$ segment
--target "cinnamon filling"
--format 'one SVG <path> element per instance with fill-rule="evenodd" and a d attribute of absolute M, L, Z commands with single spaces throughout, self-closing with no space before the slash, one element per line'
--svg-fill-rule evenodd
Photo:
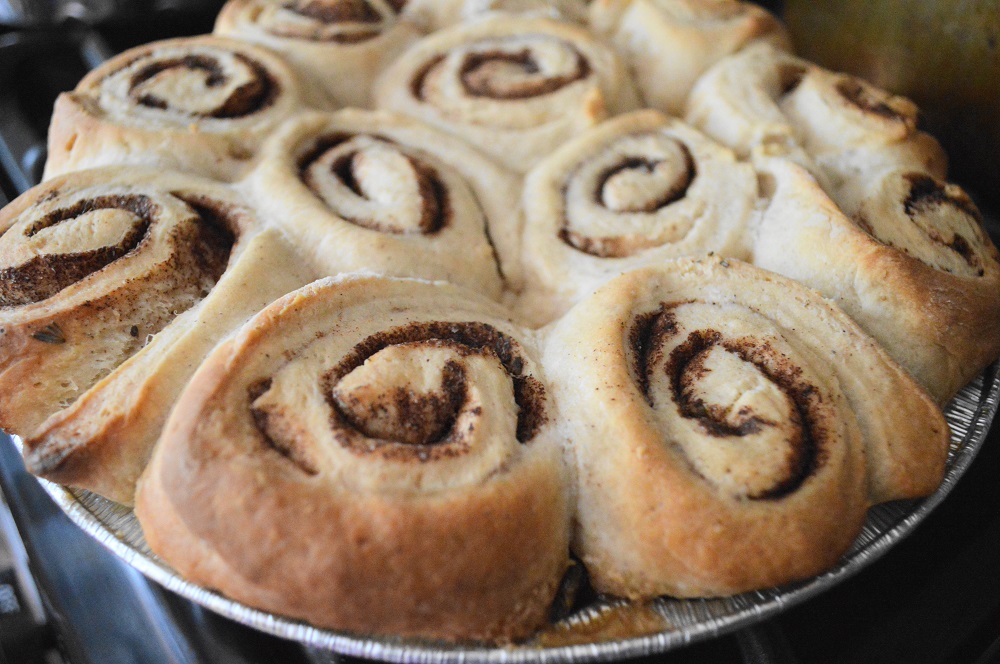
<path fill-rule="evenodd" d="M 665 162 L 638 157 L 628 158 L 619 165 L 605 171 L 599 179 L 595 198 L 604 206 L 619 212 L 653 212 L 683 197 L 694 177 L 695 169 L 690 153 L 684 145 L 678 144 L 682 149 L 684 164 L 681 173 L 675 174 L 664 168 Z M 664 172 L 675 177 L 660 180 L 657 184 L 658 192 L 639 192 L 629 200 L 620 201 L 612 199 L 609 184 L 615 179 L 629 176 L 629 172 L 638 172 L 650 177 L 659 175 Z"/>
<path fill-rule="evenodd" d="M 24 238 L 33 238 L 44 230 L 96 213 L 117 213 L 117 220 L 128 222 L 119 241 L 112 245 L 74 253 L 39 253 L 22 264 L 0 269 L 0 307 L 20 306 L 39 302 L 54 296 L 71 285 L 140 250 L 162 209 L 147 196 L 137 194 L 101 196 L 83 200 L 49 213 L 23 230 Z M 223 205 L 192 197 L 188 200 L 179 195 L 198 217 L 197 221 L 174 233 L 174 237 L 183 256 L 174 261 L 190 284 L 200 284 L 197 295 L 204 296 L 221 276 L 227 265 L 234 241 L 234 233 Z"/>
<path fill-rule="evenodd" d="M 282 19 L 275 17 L 266 28 L 272 34 L 284 38 L 334 42 L 340 44 L 351 44 L 360 43 L 378 37 L 389 21 L 401 12 L 405 3 L 395 0 L 387 3 L 392 14 L 383 15 L 379 9 L 366 0 L 300 0 L 282 5 L 282 9 L 308 21 Z"/>
<path fill-rule="evenodd" d="M 789 95 L 797 89 L 807 74 L 806 68 L 798 65 L 784 65 L 779 72 L 781 86 L 780 91 L 781 96 Z"/>
<path fill-rule="evenodd" d="M 379 23 L 383 17 L 365 0 L 300 0 L 299 2 L 295 2 L 284 5 L 286 9 L 323 23 L 345 23 L 349 22 L 364 23 Z"/>
<path fill-rule="evenodd" d="M 800 369 L 764 342 L 745 337 L 731 339 L 712 329 L 696 329 L 669 350 L 665 350 L 668 341 L 681 333 L 674 310 L 680 304 L 662 304 L 659 310 L 637 317 L 629 333 L 634 378 L 651 408 L 672 408 L 667 404 L 659 404 L 650 385 L 661 376 L 666 379 L 670 398 L 680 418 L 694 422 L 705 437 L 730 441 L 744 439 L 778 427 L 785 432 L 778 458 L 769 462 L 774 466 L 763 480 L 754 474 L 755 487 L 747 491 L 746 498 L 755 500 L 779 499 L 794 492 L 821 464 L 823 432 L 810 412 L 821 402 L 815 389 L 803 380 Z M 749 392 L 762 395 L 761 381 L 775 392 L 773 397 L 745 399 L 738 384 L 754 385 Z M 786 421 L 778 423 L 774 418 L 784 403 L 789 405 Z M 730 374 L 716 374 L 723 366 L 750 374 L 740 377 Z M 725 463 L 727 473 L 730 469 L 731 461 Z"/>
<path fill-rule="evenodd" d="M 602 170 L 594 177 L 592 197 L 595 205 L 616 214 L 639 214 L 652 215 L 685 197 L 697 173 L 694 160 L 687 146 L 677 140 L 660 138 L 660 156 L 635 156 L 623 157 L 615 164 Z M 660 229 L 654 229 L 653 235 L 647 238 L 638 238 L 633 236 L 588 234 L 584 228 L 573 228 L 568 215 L 558 235 L 564 242 L 581 251 L 602 258 L 619 258 L 633 255 L 638 250 L 663 243 L 657 239 Z M 571 194 L 566 186 L 562 193 L 564 200 Z M 581 177 L 579 169 L 571 174 L 570 178 Z"/>
<path fill-rule="evenodd" d="M 129 96 L 136 103 L 146 107 L 167 110 L 176 106 L 164 93 L 153 91 L 162 87 L 168 90 L 173 86 L 166 84 L 165 77 L 177 76 L 179 72 L 188 71 L 200 72 L 203 76 L 203 84 L 208 91 L 230 84 L 230 76 L 216 59 L 206 54 L 193 54 L 187 56 L 154 61 L 141 68 L 131 78 L 129 86 Z M 279 92 L 279 85 L 262 65 L 239 53 L 234 53 L 233 57 L 245 66 L 251 74 L 246 81 L 236 86 L 211 110 L 194 110 L 190 108 L 183 111 L 191 115 L 213 118 L 238 118 L 258 112 L 273 103 Z"/>
<path fill-rule="evenodd" d="M 893 120 L 905 121 L 906 117 L 902 115 L 890 105 L 888 97 L 880 91 L 862 84 L 859 80 L 852 78 L 846 78 L 837 83 L 836 88 L 837 92 L 847 101 L 863 111 Z"/>
<path fill-rule="evenodd" d="M 133 251 L 146 236 L 153 218 L 158 212 L 157 206 L 145 195 L 105 196 L 80 201 L 68 207 L 51 212 L 24 230 L 24 236 L 29 239 L 43 230 L 98 210 L 121 210 L 128 214 L 128 226 L 121 238 L 116 244 L 76 253 L 40 254 L 19 265 L 0 269 L 0 305 L 5 307 L 26 305 L 47 299 Z"/>
<path fill-rule="evenodd" d="M 368 385 L 352 390 L 341 381 L 331 392 L 336 413 L 352 427 L 371 439 L 389 440 L 407 445 L 435 445 L 448 442 L 460 408 L 466 400 L 466 378 L 464 369 L 456 361 L 448 361 L 442 369 L 438 388 L 427 391 L 398 386 L 372 394 Z"/>
<path fill-rule="evenodd" d="M 658 310 L 636 316 L 629 333 L 629 346 L 632 352 L 632 375 L 648 404 L 653 406 L 649 383 L 650 373 L 648 368 L 657 364 L 662 353 L 661 340 L 675 335 L 677 331 L 676 319 L 672 308 L 662 303 Z"/>
<path fill-rule="evenodd" d="M 445 59 L 445 55 L 441 55 L 433 58 L 417 71 L 411 84 L 411 93 L 414 98 L 420 101 L 425 101 L 426 97 L 426 91 L 425 86 L 426 80 L 430 73 L 440 65 Z"/>
<path fill-rule="evenodd" d="M 308 188 L 339 216 L 349 222 L 379 232 L 398 234 L 416 233 L 431 234 L 438 232 L 451 221 L 452 210 L 447 188 L 437 170 L 419 157 L 407 153 L 395 142 L 380 136 L 334 134 L 317 140 L 315 145 L 299 162 L 300 176 Z M 407 199 L 402 193 L 412 193 L 416 201 L 415 209 L 395 209 L 401 206 L 408 206 Z M 338 193 L 335 183 L 342 185 L 343 189 Z"/>
<path fill-rule="evenodd" d="M 925 174 L 919 173 L 909 173 L 904 176 L 910 185 L 910 191 L 904 202 L 904 209 L 907 215 L 912 217 L 918 214 L 928 212 L 939 206 L 948 205 L 975 219 L 978 224 L 982 222 L 981 213 L 969 197 L 962 191 L 955 188 L 948 189 L 946 185 Z"/>
<path fill-rule="evenodd" d="M 406 446 L 436 446 L 436 451 L 423 451 L 422 461 L 437 455 L 451 455 L 448 444 L 460 442 L 462 434 L 453 427 L 458 412 L 465 402 L 467 388 L 465 371 L 459 361 L 447 361 L 431 383 L 420 385 L 386 385 L 376 388 L 366 377 L 353 373 L 385 349 L 401 348 L 404 355 L 424 349 L 444 349 L 457 357 L 486 356 L 495 357 L 511 379 L 518 411 L 517 441 L 528 443 L 546 421 L 544 388 L 533 376 L 523 374 L 524 363 L 517 342 L 485 323 L 424 322 L 412 324 L 378 333 L 364 340 L 324 377 L 324 392 L 331 409 L 331 427 L 347 434 L 336 438 L 342 445 L 358 453 L 368 453 L 370 449 L 359 447 L 350 430 L 358 431 L 368 438 L 400 443 Z"/>
<path fill-rule="evenodd" d="M 272 436 L 269 428 L 268 414 L 265 410 L 253 407 L 253 403 L 271 388 L 272 380 L 268 378 L 253 382 L 247 389 L 248 401 L 251 405 L 249 410 L 254 423 L 264 442 L 269 448 L 283 457 L 307 475 L 314 476 L 318 474 L 318 467 L 300 438 L 295 436 Z"/>
<path fill-rule="evenodd" d="M 985 243 L 982 237 L 981 214 L 969 197 L 958 187 L 941 183 L 929 176 L 919 173 L 909 173 L 904 176 L 910 186 L 910 191 L 903 203 L 904 212 L 923 232 L 930 241 L 947 248 L 956 254 L 980 277 L 984 274 L 983 262 L 970 241 L 956 230 L 949 228 L 948 217 L 958 217 L 971 232 L 980 236 L 974 241 L 979 247 Z"/>
<path fill-rule="evenodd" d="M 576 58 L 575 66 L 562 75 L 545 75 L 529 48 L 514 52 L 507 52 L 499 50 L 468 54 L 458 71 L 464 90 L 471 96 L 499 99 L 525 99 L 549 94 L 589 75 L 591 69 L 585 58 L 573 48 Z"/>
<path fill-rule="evenodd" d="M 718 437 L 729 436 L 745 436 L 760 431 L 761 426 L 774 423 L 755 415 L 750 409 L 742 408 L 733 413 L 716 404 L 706 403 L 695 391 L 696 383 L 707 374 L 706 355 L 714 346 L 719 346 L 747 361 L 745 354 L 746 343 L 743 348 L 723 343 L 722 334 L 712 330 L 700 330 L 690 334 L 688 339 L 671 352 L 666 371 L 670 377 L 674 393 L 682 416 L 699 421 L 707 434 Z M 801 426 L 801 417 L 795 419 L 794 424 Z"/>

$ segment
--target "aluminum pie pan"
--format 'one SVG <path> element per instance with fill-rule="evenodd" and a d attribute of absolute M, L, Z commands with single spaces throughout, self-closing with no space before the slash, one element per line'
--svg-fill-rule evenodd
<path fill-rule="evenodd" d="M 318 628 L 296 620 L 255 609 L 187 581 L 150 550 L 132 510 L 84 490 L 70 489 L 40 478 L 41 484 L 70 519 L 130 566 L 177 594 L 244 625 L 315 648 L 356 656 L 395 662 L 453 664 L 539 662 L 560 663 L 606 661 L 661 653 L 697 641 L 704 640 L 761 622 L 851 577 L 883 555 L 917 526 L 949 493 L 972 462 L 986 438 L 1000 402 L 1000 378 L 996 362 L 962 390 L 944 410 L 952 433 L 945 477 L 937 490 L 925 499 L 884 504 L 870 509 L 861 534 L 835 567 L 822 574 L 800 583 L 723 598 L 688 600 L 660 598 L 646 604 L 598 600 L 551 627 L 528 643 L 499 647 L 451 644 L 385 637 L 372 637 Z"/>

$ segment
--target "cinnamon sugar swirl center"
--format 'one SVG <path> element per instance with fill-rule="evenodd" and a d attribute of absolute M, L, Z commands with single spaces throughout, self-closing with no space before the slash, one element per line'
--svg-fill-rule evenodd
<path fill-rule="evenodd" d="M 835 90 L 843 99 L 863 112 L 872 114 L 890 120 L 900 122 L 906 122 L 910 121 L 909 115 L 892 103 L 894 100 L 890 95 L 867 84 L 858 79 L 851 77 L 843 77 L 835 86 Z"/>
<path fill-rule="evenodd" d="M 531 50 L 525 48 L 518 51 L 495 50 L 474 52 L 467 55 L 460 67 L 460 79 L 466 92 L 472 96 L 500 99 L 524 99 L 548 94 L 588 75 L 589 67 L 582 56 L 574 50 L 575 58 L 568 60 L 547 57 L 544 52 L 538 56 Z"/>
<path fill-rule="evenodd" d="M 702 318 L 715 306 L 693 303 L 662 305 L 659 311 L 637 318 L 630 335 L 637 384 L 654 412 L 669 444 L 676 446 L 699 476 L 734 497 L 753 500 L 778 499 L 793 492 L 815 472 L 822 460 L 830 406 L 779 342 L 768 333 L 761 337 L 741 334 L 740 324 L 723 331 Z"/>
<path fill-rule="evenodd" d="M 145 236 L 154 215 L 158 212 L 157 207 L 148 197 L 141 195 L 116 195 L 90 198 L 56 209 L 33 221 L 10 230 L 0 240 L 0 306 L 14 306 L 28 304 L 46 299 L 115 261 L 135 249 Z"/>
<path fill-rule="evenodd" d="M 591 155 L 569 174 L 564 187 L 565 215 L 560 237 L 568 244 L 579 250 L 595 256 L 609 258 L 629 256 L 643 249 L 682 240 L 694 225 L 691 216 L 670 214 L 669 206 L 685 197 L 696 175 L 696 167 L 690 151 L 683 142 L 661 133 L 650 132 L 620 137 Z"/>
<path fill-rule="evenodd" d="M 984 275 L 987 264 L 995 264 L 998 260 L 996 250 L 988 240 L 982 227 L 982 216 L 968 195 L 957 185 L 941 182 L 923 173 L 901 173 L 887 177 L 877 194 L 863 203 L 861 210 L 855 216 L 856 223 L 881 243 L 894 247 L 936 269 L 963 277 L 978 277 Z"/>
<path fill-rule="evenodd" d="M 243 54 L 216 47 L 201 46 L 192 48 L 163 48 L 141 56 L 103 79 L 100 85 L 100 104 L 107 111 L 127 119 L 137 113 L 175 123 L 189 122 L 193 119 L 237 119 L 259 112 L 272 104 L 280 91 L 278 83 L 261 63 Z"/>
<path fill-rule="evenodd" d="M 150 194 L 122 191 L 92 195 L 84 192 L 64 197 L 56 196 L 27 211 L 0 239 L 0 306 L 19 306 L 43 301 L 121 260 L 129 260 L 156 245 L 163 246 L 163 260 L 171 261 L 180 290 L 193 291 L 194 297 L 203 297 L 226 268 L 233 242 L 233 229 L 224 220 L 226 213 L 208 201 L 189 200 L 160 192 Z"/>
<path fill-rule="evenodd" d="M 376 231 L 395 234 L 434 234 L 449 224 L 453 213 L 448 184 L 439 164 L 435 163 L 428 156 L 409 149 L 383 137 L 364 135 L 334 135 L 318 139 L 313 148 L 304 155 L 299 164 L 301 177 L 306 186 L 336 214 L 349 222 Z M 450 186 L 468 186 L 452 182 Z"/>
<path fill-rule="evenodd" d="M 387 27 L 393 24 L 405 5 L 405 0 L 298 0 L 278 6 L 266 5 L 255 20 L 274 36 L 296 39 L 351 44 L 364 42 L 379 36 Z"/>
<path fill-rule="evenodd" d="M 338 381 L 331 394 L 336 413 L 349 425 L 371 439 L 393 441 L 408 445 L 435 445 L 455 436 L 454 426 L 460 410 L 467 398 L 466 371 L 461 361 L 463 350 L 446 343 L 398 344 L 381 350 Z"/>
<path fill-rule="evenodd" d="M 539 34 L 521 35 L 484 39 L 457 47 L 445 53 L 433 57 L 417 72 L 411 85 L 412 94 L 418 101 L 431 105 L 446 116 L 454 112 L 467 124 L 518 129 L 533 127 L 559 119 L 565 112 L 563 103 L 576 102 L 584 89 L 577 84 L 592 79 L 592 69 L 586 57 L 570 42 L 551 36 Z"/>
<path fill-rule="evenodd" d="M 790 56 L 786 56 L 776 64 L 777 102 L 782 111 L 795 127 L 796 138 L 809 151 L 822 146 L 843 148 L 853 142 L 862 140 L 872 132 L 886 137 L 893 136 L 901 140 L 917 129 L 917 110 L 914 104 L 905 98 L 894 96 L 859 79 L 810 66 Z"/>
<path fill-rule="evenodd" d="M 455 486 L 479 481 L 497 471 L 535 437 L 546 420 L 545 394 L 540 382 L 530 375 L 519 343 L 484 322 L 413 322 L 372 334 L 351 347 L 336 335 L 322 335 L 293 357 L 271 377 L 254 384 L 248 393 L 250 411 L 263 443 L 309 475 L 335 476 L 349 486 L 398 490 Z"/>
<path fill-rule="evenodd" d="M 468 400 L 461 397 L 475 385 L 465 366 L 470 358 L 479 357 L 496 366 L 488 370 L 508 382 L 516 412 L 515 435 L 518 442 L 528 443 L 547 420 L 544 389 L 539 381 L 525 372 L 525 361 L 519 343 L 486 323 L 469 323 L 425 322 L 400 327 L 369 337 L 357 345 L 352 353 L 327 374 L 324 392 L 331 395 L 331 405 L 338 414 L 343 411 L 346 397 L 351 391 L 338 386 L 354 372 L 364 366 L 378 354 L 390 348 L 396 349 L 376 363 L 376 368 L 390 366 L 394 362 L 400 367 L 410 367 L 398 373 L 405 377 L 399 385 L 387 373 L 385 394 L 374 401 L 373 409 L 385 415 L 384 425 L 379 423 L 373 431 L 397 425 L 405 410 L 413 406 L 409 413 L 425 413 L 433 409 L 436 414 L 427 421 L 411 425 L 416 433 L 404 435 L 407 441 L 441 441 L 451 435 L 443 423 L 453 420 L 452 413 Z M 437 358 L 432 361 L 423 355 L 430 348 Z M 418 376 L 420 380 L 412 384 L 408 378 Z M 348 423 L 352 417 L 345 415 Z"/>

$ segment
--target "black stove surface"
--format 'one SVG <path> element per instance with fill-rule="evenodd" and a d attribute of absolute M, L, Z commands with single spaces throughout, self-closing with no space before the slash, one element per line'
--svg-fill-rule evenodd
<path fill-rule="evenodd" d="M 1000 426 L 994 426 L 978 457 L 948 498 L 905 540 L 852 579 L 764 623 L 743 631 L 635 662 L 783 664 L 852 664 L 856 663 L 973 664 L 1000 661 L 1000 457 Z M 119 561 L 71 523 L 25 470 L 11 441 L 0 436 L 0 491 L 9 507 L 0 502 L 0 663 L 60 662 L 106 664 L 133 662 L 224 663 L 352 661 L 252 631 L 165 591 Z M 30 29 L 0 28 L 0 206 L 38 181 L 44 161 L 44 137 L 56 94 L 72 88 L 85 72 L 110 54 L 158 38 L 208 32 L 220 3 L 154 3 L 152 10 L 102 18 L 96 31 L 77 19 Z M 0 0 L 0 23 L 11 24 L 5 18 L 13 0 Z M 996 243 L 1000 238 L 996 228 L 989 228 Z"/>

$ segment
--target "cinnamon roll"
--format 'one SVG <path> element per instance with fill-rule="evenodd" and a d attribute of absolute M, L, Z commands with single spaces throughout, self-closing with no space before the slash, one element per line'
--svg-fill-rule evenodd
<path fill-rule="evenodd" d="M 523 199 L 526 220 L 522 247 L 526 273 L 526 287 L 520 304 L 532 321 L 547 322 L 611 278 L 628 270 L 680 256 L 714 253 L 740 258 L 749 258 L 750 227 L 757 195 L 757 182 L 751 165 L 737 162 L 733 153 L 681 122 L 649 109 L 616 117 L 566 143 L 527 174 Z"/>
<path fill-rule="evenodd" d="M 946 177 L 947 158 L 937 140 L 917 128 L 917 108 L 910 100 L 889 94 L 857 78 L 824 70 L 816 65 L 761 43 L 722 60 L 701 78 L 690 96 L 686 119 L 742 156 L 779 156 L 789 158 L 808 169 L 837 201 L 843 188 L 858 180 L 867 180 L 888 169 L 921 172 L 938 179 Z"/>
<path fill-rule="evenodd" d="M 837 206 L 806 171 L 790 163 L 772 159 L 761 166 L 774 193 L 762 220 L 754 249 L 753 263 L 788 276 L 815 289 L 838 304 L 905 366 L 940 403 L 944 403 L 1000 354 L 1000 265 L 997 251 L 983 229 L 979 211 L 962 189 L 918 171 L 891 171 L 871 180 L 856 192 L 845 210 Z"/>
<path fill-rule="evenodd" d="M 32 472 L 62 483 L 86 488 L 121 502 L 130 502 L 136 479 L 143 468 L 174 398 L 206 353 L 222 337 L 274 298 L 309 281 L 278 232 L 261 228 L 245 205 L 221 186 L 181 174 L 122 167 L 73 173 L 53 179 L 21 196 L 0 213 L 0 427 L 24 438 L 25 463 Z"/>
<path fill-rule="evenodd" d="M 754 43 L 764 42 L 783 50 L 791 50 L 790 39 L 783 24 L 769 12 L 752 3 L 733 0 L 596 0 L 590 5 L 589 16 L 592 29 L 613 44 L 631 67 L 645 104 L 678 116 L 683 114 L 687 98 L 697 79 L 717 61 Z"/>
<path fill-rule="evenodd" d="M 263 216 L 282 226 L 323 274 L 334 275 L 346 271 L 369 270 L 382 274 L 447 280 L 474 288 L 493 299 L 500 298 L 502 281 L 496 255 L 504 258 L 508 273 L 514 274 L 518 217 L 510 202 L 518 196 L 518 181 L 460 141 L 401 115 L 346 109 L 336 113 L 303 115 L 283 126 L 266 144 L 260 164 L 243 185 Z"/>
<path fill-rule="evenodd" d="M 463 22 L 477 20 L 495 14 L 511 14 L 529 17 L 543 17 L 583 24 L 587 22 L 587 0 L 417 0 L 411 2 L 414 14 L 419 16 L 433 31 Z"/>
<path fill-rule="evenodd" d="M 408 3 L 404 0 L 296 0 L 289 2 L 274 0 L 229 0 L 217 18 L 214 33 L 260 43 L 280 54 L 307 78 L 323 89 L 337 106 L 371 107 L 370 88 L 378 73 L 423 32 L 407 17 Z"/>
<path fill-rule="evenodd" d="M 567 139 L 608 116 L 636 108 L 639 103 L 632 82 L 617 56 L 582 27 L 549 19 L 498 15 L 439 31 L 417 42 L 384 71 L 375 84 L 374 96 L 377 107 L 405 113 L 457 135 L 515 171 L 523 173 Z"/>
<path fill-rule="evenodd" d="M 569 504 L 566 474 L 554 428 L 555 404 L 548 395 L 532 338 L 512 324 L 498 306 L 448 284 L 353 276 L 322 280 L 280 299 L 255 317 L 241 333 L 211 354 L 180 399 L 139 488 L 136 510 L 151 548 L 186 577 L 253 606 L 327 627 L 361 633 L 453 640 L 505 641 L 525 636 L 543 624 L 568 560 Z"/>
<path fill-rule="evenodd" d="M 74 91 L 58 96 L 49 130 L 45 179 L 73 170 L 116 164 L 139 164 L 183 170 L 225 180 L 235 179 L 246 170 L 264 137 L 280 122 L 299 110 L 303 103 L 325 106 L 325 101 L 308 87 L 303 87 L 290 67 L 269 51 L 247 43 L 215 37 L 193 37 L 156 42 L 125 51 L 96 68 L 81 80 Z"/>
<path fill-rule="evenodd" d="M 947 422 L 931 398 L 841 311 L 799 284 L 740 262 L 718 258 L 686 259 L 625 274 L 576 306 L 550 329 L 543 357 L 554 396 L 568 416 L 560 422 L 572 447 L 579 477 L 574 545 L 597 590 L 633 598 L 719 596 L 781 584 L 814 575 L 834 564 L 859 533 L 867 506 L 884 501 L 925 495 L 936 488 L 943 475 L 949 440 Z"/>

